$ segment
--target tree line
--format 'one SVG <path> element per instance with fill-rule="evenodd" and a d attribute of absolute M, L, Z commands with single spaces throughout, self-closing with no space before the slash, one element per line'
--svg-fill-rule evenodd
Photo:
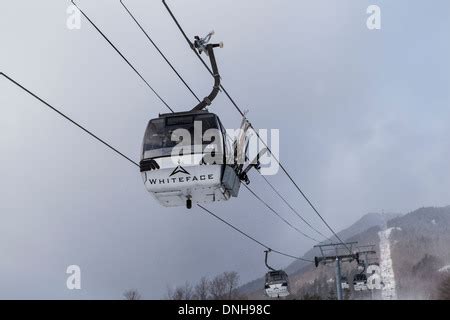
<path fill-rule="evenodd" d="M 224 272 L 210 279 L 206 277 L 202 277 L 197 283 L 193 284 L 186 281 L 183 285 L 172 288 L 168 287 L 166 296 L 163 298 L 170 300 L 238 300 L 247 299 L 247 297 L 238 291 L 239 283 L 239 274 L 234 271 L 229 272 Z M 142 298 L 137 289 L 126 290 L 123 295 L 125 300 L 139 300 Z"/>

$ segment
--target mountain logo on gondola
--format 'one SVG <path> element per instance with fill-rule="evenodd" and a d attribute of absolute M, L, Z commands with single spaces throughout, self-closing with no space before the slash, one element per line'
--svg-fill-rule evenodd
<path fill-rule="evenodd" d="M 188 175 L 190 175 L 190 173 L 182 167 L 179 164 L 179 167 L 178 165 L 170 175 L 170 177 L 171 177 L 178 173 L 182 173 Z"/>

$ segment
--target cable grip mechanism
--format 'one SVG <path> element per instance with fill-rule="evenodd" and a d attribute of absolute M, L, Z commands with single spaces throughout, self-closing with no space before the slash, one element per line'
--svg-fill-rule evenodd
<path fill-rule="evenodd" d="M 202 54 L 202 52 L 205 52 L 206 55 L 209 56 L 209 51 L 207 47 L 207 46 L 210 41 L 212 37 L 215 33 L 214 29 L 213 31 L 209 32 L 205 37 L 201 38 L 199 36 L 195 36 L 194 45 L 194 47 L 198 50 L 199 54 Z M 215 44 L 214 43 L 213 47 L 218 47 L 222 48 L 224 47 L 223 42 L 219 42 L 221 43 Z"/>

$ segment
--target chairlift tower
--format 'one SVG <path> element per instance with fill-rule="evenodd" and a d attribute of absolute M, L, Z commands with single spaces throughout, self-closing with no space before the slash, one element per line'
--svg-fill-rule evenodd
<path fill-rule="evenodd" d="M 353 245 L 357 244 L 357 242 L 350 242 L 346 243 L 334 243 L 315 245 L 320 250 L 321 256 L 315 258 L 315 266 L 317 267 L 321 264 L 325 265 L 335 263 L 335 280 L 337 296 L 337 300 L 343 300 L 343 296 L 341 280 L 342 276 L 341 271 L 341 263 L 346 262 L 351 262 L 355 260 L 359 261 L 359 254 L 353 252 Z"/>

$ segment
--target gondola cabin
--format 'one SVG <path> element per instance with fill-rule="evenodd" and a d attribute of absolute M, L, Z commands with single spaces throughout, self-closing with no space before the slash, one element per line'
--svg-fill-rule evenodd
<path fill-rule="evenodd" d="M 156 118 L 149 121 L 143 140 L 140 167 L 141 174 L 146 188 L 160 204 L 167 207 L 184 206 L 191 207 L 193 203 L 203 203 L 227 200 L 238 195 L 240 184 L 240 180 L 234 166 L 234 152 L 232 148 L 232 143 L 228 138 L 226 132 L 219 119 L 215 114 L 203 110 L 175 113 L 163 114 Z"/>
<path fill-rule="evenodd" d="M 368 289 L 367 284 L 367 276 L 363 273 L 359 274 L 356 274 L 354 277 L 353 286 L 355 291 L 364 291 Z"/>
<path fill-rule="evenodd" d="M 277 270 L 273 271 L 266 272 L 265 281 L 265 293 L 268 297 L 275 298 L 285 297 L 290 294 L 288 276 L 285 271 L 281 270 Z"/>

